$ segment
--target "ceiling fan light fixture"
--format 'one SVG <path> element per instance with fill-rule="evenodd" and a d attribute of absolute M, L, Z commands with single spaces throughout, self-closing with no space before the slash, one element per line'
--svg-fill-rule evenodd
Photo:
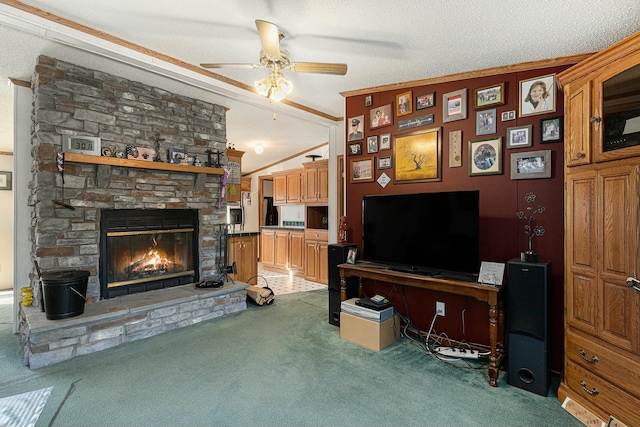
<path fill-rule="evenodd" d="M 268 97 L 272 85 L 270 77 L 266 77 L 262 79 L 254 82 L 254 86 L 259 95 L 263 96 Z"/>
<path fill-rule="evenodd" d="M 269 98 L 273 101 L 279 102 L 286 98 L 291 92 L 293 88 L 293 86 L 291 82 L 287 80 L 282 75 L 276 79 L 271 89 L 270 93 Z"/>

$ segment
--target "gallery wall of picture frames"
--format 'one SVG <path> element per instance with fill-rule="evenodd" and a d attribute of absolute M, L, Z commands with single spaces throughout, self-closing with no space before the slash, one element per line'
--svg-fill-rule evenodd
<path fill-rule="evenodd" d="M 519 124 L 518 120 L 537 115 L 549 115 L 556 112 L 557 93 L 554 74 L 542 74 L 537 77 L 517 80 L 517 87 L 498 78 L 494 83 L 473 87 L 462 87 L 439 95 L 436 90 L 399 90 L 394 97 L 395 102 L 375 104 L 378 97 L 373 94 L 364 96 L 365 113 L 347 118 L 347 156 L 366 156 L 367 160 L 354 159 L 352 174 L 357 170 L 358 175 L 350 179 L 351 183 L 372 182 L 376 170 L 393 169 L 394 183 L 413 182 L 425 182 L 441 179 L 442 151 L 447 150 L 450 168 L 460 167 L 465 159 L 468 165 L 468 176 L 503 174 L 503 149 L 516 150 L 504 167 L 509 168 L 510 179 L 549 178 L 552 150 L 545 150 L 543 156 L 537 150 L 530 155 L 520 150 L 537 145 L 563 141 L 563 116 L 543 117 L 536 123 Z M 438 146 L 435 156 L 430 158 L 429 168 L 437 165 L 436 174 L 423 176 L 425 170 L 414 171 L 415 179 L 403 179 L 411 165 L 403 162 L 403 158 L 408 159 L 407 142 L 411 135 L 437 131 Z M 470 131 L 448 130 L 443 138 L 442 125 L 466 120 L 474 120 L 475 134 L 471 136 Z M 441 106 L 441 116 L 427 111 L 437 105 Z M 498 124 L 513 121 L 512 127 Z M 519 164 L 521 172 L 513 171 Z M 467 150 L 462 149 L 464 143 L 468 144 Z M 475 114 L 469 115 L 471 108 Z M 468 125 L 458 127 L 468 129 Z"/>

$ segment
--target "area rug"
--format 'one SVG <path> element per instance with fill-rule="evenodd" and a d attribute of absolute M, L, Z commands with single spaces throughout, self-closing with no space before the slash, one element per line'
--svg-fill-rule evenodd
<path fill-rule="evenodd" d="M 53 387 L 46 388 L 0 399 L 0 426 L 15 427 L 34 427 L 51 393 Z"/>

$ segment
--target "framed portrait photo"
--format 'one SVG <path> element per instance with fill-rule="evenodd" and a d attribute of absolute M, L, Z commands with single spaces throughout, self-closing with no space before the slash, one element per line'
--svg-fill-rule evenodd
<path fill-rule="evenodd" d="M 521 126 L 511 127 L 507 128 L 506 132 L 507 144 L 506 144 L 508 149 L 528 147 L 532 146 L 532 125 Z"/>
<path fill-rule="evenodd" d="M 549 143 L 558 142 L 562 141 L 563 137 L 563 116 L 556 117 L 547 119 L 542 119 L 540 124 L 541 132 L 541 143 Z"/>
<path fill-rule="evenodd" d="M 374 166 L 373 162 L 374 160 L 373 156 L 369 156 L 356 159 L 350 159 L 350 172 L 349 177 L 350 183 L 370 182 L 374 182 Z"/>
<path fill-rule="evenodd" d="M 406 115 L 412 113 L 412 92 L 408 91 L 397 95 L 396 98 L 396 109 L 397 107 L 396 115 L 399 116 Z"/>
<path fill-rule="evenodd" d="M 495 138 L 469 141 L 469 176 L 502 174 L 502 137 Z"/>
<path fill-rule="evenodd" d="M 392 104 L 388 104 L 370 110 L 370 128 L 373 129 L 391 125 L 393 124 L 393 115 Z"/>
<path fill-rule="evenodd" d="M 519 116 L 522 117 L 548 113 L 556 111 L 556 91 L 555 74 L 551 74 L 535 78 L 520 81 L 519 86 Z"/>
<path fill-rule="evenodd" d="M 443 122 L 448 122 L 465 119 L 467 118 L 467 88 L 443 94 Z"/>
<path fill-rule="evenodd" d="M 492 106 L 505 105 L 505 95 L 504 82 L 480 88 L 474 89 L 474 109 L 482 109 Z"/>
<path fill-rule="evenodd" d="M 353 155 L 358 155 L 362 154 L 362 146 L 360 142 L 356 142 L 358 143 L 352 143 L 348 145 L 349 151 L 348 149 L 348 153 L 351 157 Z"/>
<path fill-rule="evenodd" d="M 352 247 L 353 248 L 349 248 L 346 261 L 347 264 L 352 264 L 352 265 L 356 263 L 357 249 Z"/>
<path fill-rule="evenodd" d="M 349 118 L 347 122 L 349 127 L 348 141 L 353 141 L 362 140 L 364 137 L 364 115 Z"/>
<path fill-rule="evenodd" d="M 490 110 L 478 111 L 476 114 L 476 135 L 483 135 L 496 133 L 496 109 L 492 109 Z"/>
<path fill-rule="evenodd" d="M 380 136 L 380 140 L 379 149 L 382 150 L 386 150 L 391 149 L 391 134 L 384 134 Z"/>
<path fill-rule="evenodd" d="M 365 106 L 368 107 L 372 105 L 372 95 L 367 95 L 365 98 Z"/>
<path fill-rule="evenodd" d="M 540 151 L 532 151 L 528 152 L 511 154 L 510 169 L 510 176 L 512 180 L 525 179 L 551 178 L 551 150 L 542 150 Z"/>
<path fill-rule="evenodd" d="M 394 144 L 394 182 L 398 183 L 419 182 L 441 181 L 441 160 L 442 154 L 441 127 L 430 129 L 430 130 L 413 132 L 395 136 Z"/>
<path fill-rule="evenodd" d="M 435 105 L 435 92 L 431 92 L 426 94 L 416 96 L 415 102 L 416 110 L 426 109 L 427 108 L 434 107 Z"/>
<path fill-rule="evenodd" d="M 378 136 L 376 135 L 372 135 L 374 136 L 369 136 L 367 139 L 367 153 L 370 154 L 377 153 L 378 151 Z"/>
<path fill-rule="evenodd" d="M 384 156 L 386 157 L 381 157 L 377 158 L 377 169 L 381 170 L 382 169 L 388 169 L 392 167 L 392 157 L 390 156 Z"/>

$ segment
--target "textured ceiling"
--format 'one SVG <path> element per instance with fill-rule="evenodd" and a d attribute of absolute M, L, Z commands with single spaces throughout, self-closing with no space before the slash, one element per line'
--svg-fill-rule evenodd
<path fill-rule="evenodd" d="M 190 0 L 177 3 L 173 0 L 112 0 L 100 2 L 81 0 L 30 0 L 23 3 L 193 65 L 203 62 L 258 63 L 260 44 L 254 21 L 259 18 L 277 24 L 286 35 L 280 45 L 290 51 L 293 61 L 342 62 L 349 66 L 346 76 L 330 76 L 285 72 L 294 85 L 290 100 L 333 117 L 342 117 L 344 110 L 342 92 L 498 66 L 598 51 L 640 30 L 640 3 L 636 0 L 526 0 L 488 0 L 484 1 L 440 0 L 429 1 L 401 0 L 392 1 L 328 0 L 321 2 L 306 0 L 273 1 L 263 0 L 226 1 L 214 0 Z M 156 83 L 169 90 L 229 106 L 228 139 L 238 149 L 246 151 L 242 171 L 246 172 L 327 141 L 333 121 L 283 105 L 276 105 L 277 121 L 273 120 L 273 106 L 255 94 L 209 79 L 200 89 L 81 51 L 51 40 L 45 25 L 30 22 L 29 14 L 18 13 L 14 1 L 0 1 L 0 38 L 6 41 L 0 51 L 0 77 L 30 78 L 37 55 L 44 54 L 150 84 Z M 220 75 L 248 85 L 267 75 L 266 69 L 225 69 L 215 70 Z M 258 157 L 252 150 L 259 139 L 265 147 L 265 153 Z"/>

